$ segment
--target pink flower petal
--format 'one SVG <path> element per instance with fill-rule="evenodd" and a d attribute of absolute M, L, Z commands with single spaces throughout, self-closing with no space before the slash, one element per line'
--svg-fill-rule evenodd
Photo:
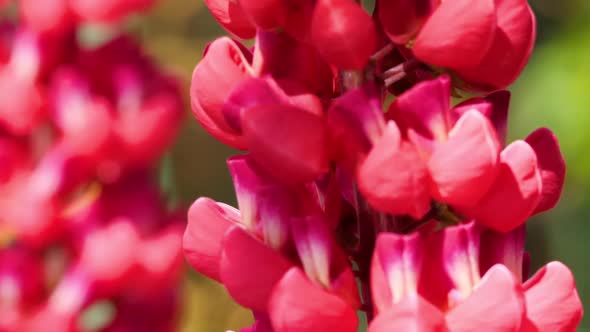
<path fill-rule="evenodd" d="M 477 67 L 457 71 L 461 78 L 473 86 L 474 90 L 485 91 L 491 91 L 504 88 L 513 82 L 521 73 L 528 61 L 533 49 L 536 36 L 536 23 L 534 15 L 527 0 L 497 0 L 496 4 L 497 16 L 497 26 L 491 46 Z"/>
<path fill-rule="evenodd" d="M 229 206 L 214 201 L 208 198 L 198 198 L 191 206 L 188 212 L 188 223 L 182 241 L 182 245 L 185 257 L 191 266 L 199 272 L 209 277 L 218 281 L 220 280 L 219 271 L 219 265 L 221 253 L 221 242 L 225 234 L 230 227 L 240 222 L 240 215 L 238 211 Z"/>
<path fill-rule="evenodd" d="M 468 332 L 475 331 L 484 327 L 487 331 L 502 332 L 514 332 L 519 331 L 526 314 L 523 292 L 520 283 L 516 281 L 511 272 L 501 265 L 496 265 L 490 269 L 470 296 L 461 303 L 448 312 L 446 318 L 450 331 L 457 332 Z"/>
<path fill-rule="evenodd" d="M 507 125 L 510 96 L 510 92 L 506 90 L 501 90 L 490 94 L 484 98 L 472 98 L 456 106 L 452 111 L 453 122 L 455 121 L 464 113 L 471 109 L 476 109 L 488 117 L 494 126 L 499 140 L 502 146 L 506 145 Z"/>
<path fill-rule="evenodd" d="M 479 64 L 488 51 L 493 40 L 496 27 L 496 13 L 494 0 L 456 0 L 454 1 L 443 1 L 425 23 L 414 43 L 413 52 L 417 58 L 431 65 L 455 69 L 474 67 Z"/>
<path fill-rule="evenodd" d="M 545 331 L 566 332 L 575 331 L 581 320 L 583 313 L 582 304 L 577 292 L 574 279 L 572 273 L 566 266 L 559 262 L 551 262 L 541 269 L 531 278 L 524 285 L 528 319 L 531 323 L 530 329 L 524 331 L 527 332 L 538 332 Z"/>
<path fill-rule="evenodd" d="M 418 296 L 411 296 L 406 298 L 401 302 L 395 305 L 388 310 L 378 315 L 370 324 L 368 330 L 370 332 L 391 332 L 395 331 L 414 332 L 447 332 L 448 330 L 446 326 L 443 313 L 437 308 L 425 300 Z"/>
<path fill-rule="evenodd" d="M 197 119 L 208 132 L 225 143 L 242 150 L 244 145 L 236 131 L 227 124 L 222 112 L 222 107 L 233 88 L 241 81 L 254 75 L 249 60 L 251 56 L 243 46 L 225 36 L 214 41 L 207 47 L 203 59 L 196 67 L 193 73 L 190 92 L 192 109 Z M 214 80 L 217 84 L 209 84 Z"/>
<path fill-rule="evenodd" d="M 475 110 L 470 110 L 461 117 L 449 134 L 448 140 L 436 146 L 428 163 L 428 167 L 435 186 L 433 196 L 446 203 L 461 206 L 473 206 L 485 194 L 492 184 L 496 176 L 500 146 L 495 131 L 490 122 L 484 115 Z"/>
<path fill-rule="evenodd" d="M 222 243 L 222 252 L 220 266 L 220 273 L 222 282 L 236 302 L 255 311 L 266 312 L 269 299 L 274 286 L 293 265 L 279 253 L 273 250 L 235 225 L 226 234 Z"/>
<path fill-rule="evenodd" d="M 298 267 L 292 267 L 277 284 L 273 292 L 268 307 L 272 325 L 276 331 L 295 332 L 333 331 L 350 332 L 356 332 L 358 321 L 356 312 L 349 304 L 339 297 L 324 290 L 321 286 L 310 281 Z"/>
<path fill-rule="evenodd" d="M 358 170 L 357 178 L 360 190 L 371 205 L 378 210 L 394 214 L 409 214 L 418 220 L 430 209 L 430 198 L 429 191 L 430 181 L 426 167 L 414 146 L 406 142 L 401 142 L 400 132 L 395 123 L 389 122 L 382 137 L 369 154 Z"/>
<path fill-rule="evenodd" d="M 222 110 L 226 123 L 234 130 L 241 133 L 241 118 L 243 111 L 247 108 L 261 105 L 281 103 L 282 99 L 268 81 L 260 78 L 251 78 L 238 83 L 233 89 L 225 101 Z"/>
<path fill-rule="evenodd" d="M 540 128 L 527 137 L 526 141 L 535 151 L 541 173 L 542 181 L 542 197 L 534 212 L 539 213 L 552 209 L 558 202 L 562 192 L 565 179 L 566 165 L 560 150 L 559 143 L 556 136 L 547 128 Z"/>
<path fill-rule="evenodd" d="M 263 78 L 253 78 L 245 80 L 236 85 L 224 103 L 222 110 L 226 122 L 237 132 L 241 132 L 241 120 L 242 112 L 247 108 L 260 105 L 284 103 L 299 107 L 313 114 L 319 114 L 323 113 L 321 101 L 314 95 L 308 91 L 296 81 L 290 80 L 282 80 L 278 82 L 269 77 Z"/>
<path fill-rule="evenodd" d="M 504 149 L 500 155 L 499 173 L 494 183 L 488 192 L 475 207 L 461 211 L 488 227 L 501 232 L 508 232 L 523 224 L 531 215 L 541 199 L 542 182 L 535 152 L 525 141 L 516 141 Z"/>

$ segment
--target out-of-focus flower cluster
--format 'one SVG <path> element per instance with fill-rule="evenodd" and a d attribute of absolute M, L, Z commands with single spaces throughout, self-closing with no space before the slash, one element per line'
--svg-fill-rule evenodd
<path fill-rule="evenodd" d="M 177 291 L 182 264 L 181 239 L 185 215 L 168 206 L 155 178 L 158 161 L 174 138 L 180 124 L 183 106 L 179 87 L 175 79 L 160 69 L 143 51 L 140 44 L 120 29 L 118 24 L 129 15 L 148 8 L 153 1 L 22 0 L 6 5 L 6 12 L 17 13 L 17 19 L 5 18 L 0 24 L 0 332 L 83 331 L 94 308 L 107 306 L 110 310 L 103 310 L 100 331 L 174 331 L 178 296 Z M 108 27 L 109 34 L 89 41 L 86 31 L 96 24 Z"/>
<path fill-rule="evenodd" d="M 192 109 L 204 129 L 223 142 L 248 153 L 228 160 L 240 210 L 202 197 L 192 205 L 182 247 L 188 260 L 196 270 L 222 283 L 236 302 L 254 311 L 255 325 L 242 331 L 357 331 L 359 309 L 366 315 L 371 332 L 402 331 L 501 331 L 524 332 L 575 331 L 583 313 L 571 271 L 560 262 L 551 262 L 529 279 L 528 257 L 524 251 L 525 221 L 557 205 L 565 179 L 565 166 L 556 137 L 546 127 L 537 130 L 524 139 L 507 144 L 506 137 L 510 93 L 503 90 L 517 78 L 530 58 L 535 38 L 535 18 L 526 0 L 459 0 L 447 1 L 379 0 L 369 13 L 355 0 L 208 0 L 207 5 L 217 20 L 232 34 L 241 38 L 256 37 L 253 49 L 225 36 L 212 42 L 194 71 L 191 92 Z M 459 98 L 463 91 L 485 94 L 451 105 L 452 94 Z"/>

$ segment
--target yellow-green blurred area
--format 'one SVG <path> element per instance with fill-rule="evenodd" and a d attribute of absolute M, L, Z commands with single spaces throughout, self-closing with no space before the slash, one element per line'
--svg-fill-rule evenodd
<path fill-rule="evenodd" d="M 590 100 L 590 0 L 530 0 L 538 19 L 538 43 L 532 59 L 519 81 L 512 87 L 513 97 L 509 127 L 511 140 L 522 138 L 536 128 L 543 126 L 551 128 L 558 135 L 568 166 L 567 180 L 564 194 L 557 208 L 531 221 L 527 245 L 532 257 L 532 271 L 551 260 L 564 261 L 574 272 L 580 294 L 586 304 L 590 299 L 590 194 Z M 138 32 L 151 53 L 182 78 L 185 84 L 188 106 L 188 86 L 194 65 L 200 60 L 203 48 L 209 41 L 225 33 L 215 22 L 200 0 L 164 0 L 147 17 L 140 19 Z M 171 156 L 173 175 L 178 196 L 187 205 L 200 195 L 234 204 L 233 188 L 225 164 L 225 159 L 234 152 L 207 135 L 187 110 L 186 122 Z M 184 303 L 180 331 L 223 331 L 242 327 L 251 322 L 251 315 L 234 304 L 222 287 L 192 272 L 188 272 L 183 291 Z M 590 320 L 585 320 L 580 331 L 590 331 Z"/>

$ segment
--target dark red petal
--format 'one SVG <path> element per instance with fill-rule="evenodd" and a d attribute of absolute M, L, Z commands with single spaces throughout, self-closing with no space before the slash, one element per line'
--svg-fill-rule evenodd
<path fill-rule="evenodd" d="M 242 125 L 244 136 L 249 147 L 253 158 L 260 167 L 281 181 L 290 184 L 301 183 L 313 180 L 328 170 L 327 130 L 323 117 L 313 114 L 301 109 L 288 105 L 275 104 L 249 108 L 243 112 Z"/>
<path fill-rule="evenodd" d="M 276 331 L 308 332 L 327 331 L 356 332 L 358 323 L 356 312 L 348 303 L 339 297 L 326 291 L 323 287 L 310 281 L 304 273 L 298 267 L 292 267 L 278 283 L 273 291 L 268 308 L 272 324 Z"/>
<path fill-rule="evenodd" d="M 222 247 L 223 247 L 220 265 L 220 273 L 222 282 L 236 302 L 255 311 L 266 312 L 269 299 L 274 286 L 293 265 L 279 253 L 268 247 L 235 225 L 226 234 L 223 240 Z"/>
<path fill-rule="evenodd" d="M 435 0 L 378 0 L 379 18 L 385 32 L 392 41 L 398 44 L 405 44 L 417 34 L 425 20 L 435 9 L 439 1 Z"/>
<path fill-rule="evenodd" d="M 313 16 L 313 12 L 317 2 L 317 0 L 282 0 L 283 4 L 283 17 L 281 18 L 282 24 L 288 34 L 302 42 L 309 43 L 311 22 Z"/>
<path fill-rule="evenodd" d="M 376 43 L 376 33 L 374 24 L 370 16 L 364 11 L 362 7 L 351 0 L 319 0 L 313 13 L 312 26 L 312 43 L 327 62 L 339 68 L 352 70 L 361 69 L 366 65 L 371 54 L 375 51 Z"/>
<path fill-rule="evenodd" d="M 400 133 L 394 122 L 389 122 L 382 137 L 374 147 L 359 168 L 357 176 L 359 188 L 370 204 L 375 208 L 381 211 L 394 214 L 409 214 L 418 220 L 430 209 L 430 200 L 429 189 L 430 181 L 426 167 L 414 146 L 406 142 L 401 142 Z"/>
<path fill-rule="evenodd" d="M 540 128 L 531 134 L 526 138 L 526 142 L 533 148 L 536 154 L 541 174 L 543 186 L 542 187 L 542 198 L 535 210 L 534 213 L 540 213 L 548 210 L 554 207 L 558 202 L 562 192 L 565 179 L 566 167 L 565 162 L 560 150 L 559 143 L 556 136 L 547 128 Z"/>
<path fill-rule="evenodd" d="M 259 30 L 257 36 L 253 60 L 253 67 L 257 73 L 270 75 L 278 81 L 286 79 L 296 81 L 303 86 L 309 91 L 321 97 L 331 98 L 334 90 L 334 74 L 332 69 L 318 53 L 316 49 L 310 45 L 299 41 L 283 31 L 265 31 Z"/>
<path fill-rule="evenodd" d="M 268 30 L 276 28 L 280 25 L 281 19 L 283 16 L 283 5 L 282 0 L 238 0 L 239 3 L 242 9 L 254 24 L 260 28 Z"/>
<path fill-rule="evenodd" d="M 240 216 L 238 211 L 230 207 L 207 198 L 199 198 L 193 203 L 188 212 L 188 223 L 183 237 L 182 244 L 184 254 L 187 260 L 192 267 L 199 272 L 215 280 L 220 281 L 219 270 L 219 265 L 221 253 L 221 242 L 226 232 L 231 226 L 240 222 Z"/>
<path fill-rule="evenodd" d="M 425 23 L 415 41 L 413 48 L 414 55 L 419 59 L 431 65 L 453 69 L 470 68 L 478 65 L 487 53 L 493 40 L 496 27 L 496 13 L 494 0 L 457 0 L 453 1 L 443 1 Z"/>
<path fill-rule="evenodd" d="M 541 269 L 531 278 L 524 285 L 528 319 L 534 328 L 524 331 L 529 332 L 549 331 L 564 332 L 575 331 L 581 320 L 583 313 L 582 304 L 577 291 L 572 273 L 566 266 L 559 262 L 551 262 Z"/>

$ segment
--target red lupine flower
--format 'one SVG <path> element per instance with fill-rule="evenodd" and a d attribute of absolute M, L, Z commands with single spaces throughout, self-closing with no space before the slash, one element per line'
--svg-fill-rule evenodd
<path fill-rule="evenodd" d="M 451 107 L 451 79 L 440 72 L 451 72 L 455 87 L 472 91 L 494 91 L 513 83 L 528 60 L 535 37 L 535 19 L 526 0 L 437 1 L 379 0 L 370 18 L 358 3 L 348 0 L 238 0 L 207 3 L 219 22 L 233 34 L 243 38 L 257 37 L 251 51 L 231 39 L 221 38 L 211 44 L 193 74 L 191 97 L 194 113 L 208 132 L 225 143 L 250 153 L 228 161 L 240 210 L 205 198 L 197 199 L 189 211 L 189 223 L 182 242 L 187 261 L 198 271 L 222 283 L 236 302 L 254 311 L 255 324 L 243 332 L 343 330 L 355 332 L 360 301 L 371 331 L 471 331 L 479 329 L 508 332 L 571 331 L 579 325 L 582 310 L 571 272 L 559 262 L 552 262 L 527 281 L 529 263 L 523 249 L 526 218 L 554 207 L 564 186 L 565 166 L 556 137 L 546 128 L 539 129 L 524 140 L 506 144 L 509 91 L 496 91 L 487 96 L 471 98 Z M 396 95 L 387 112 L 382 111 L 389 91 Z M 541 292 L 552 293 L 541 300 Z M 377 44 L 383 48 L 373 54 Z"/>
<path fill-rule="evenodd" d="M 189 216 L 189 226 L 183 240 L 183 246 L 190 263 L 205 274 L 221 281 L 237 302 L 257 312 L 268 312 L 274 328 L 280 330 L 289 326 L 325 327 L 338 326 L 351 330 L 356 329 L 356 316 L 353 309 L 358 305 L 352 272 L 346 263 L 346 259 L 331 237 L 328 224 L 320 209 L 310 201 L 297 203 L 298 199 L 305 200 L 305 196 L 292 191 L 261 174 L 247 158 L 234 158 L 229 162 L 234 178 L 241 213 L 207 199 L 197 200 L 191 208 Z M 301 292 L 306 292 L 318 299 L 312 306 L 307 305 L 308 301 L 298 303 L 292 315 L 287 315 L 284 306 L 293 306 L 293 300 L 300 297 Z M 336 309 L 325 317 L 314 308 L 322 303 L 338 305 L 340 309 Z M 195 241 L 205 234 L 203 230 L 212 230 L 214 237 L 201 241 Z M 294 246 L 298 259 L 294 260 L 288 249 Z M 324 320 L 332 314 L 332 321 Z M 304 215 L 313 211 L 320 214 Z M 340 316 L 333 316 L 338 311 Z"/>
<path fill-rule="evenodd" d="M 413 54 L 420 60 L 433 66 L 447 68 L 458 74 L 464 88 L 482 91 L 491 91 L 505 88 L 516 79 L 528 61 L 535 41 L 535 18 L 526 0 L 504 1 L 481 0 L 475 1 L 422 1 L 410 3 L 404 0 L 380 1 L 379 14 L 380 20 L 386 32 L 394 43 L 404 44 L 410 41 Z"/>
<path fill-rule="evenodd" d="M 431 197 L 452 206 L 462 213 L 498 230 L 507 231 L 519 226 L 536 210 L 543 195 L 551 207 L 560 195 L 564 177 L 564 169 L 557 142 L 550 132 L 542 129 L 531 142 L 540 147 L 535 150 L 526 141 L 518 141 L 511 144 L 500 153 L 500 145 L 492 119 L 499 124 L 499 132 L 504 135 L 506 110 L 492 104 L 485 100 L 467 102 L 451 110 L 449 104 L 449 81 L 445 77 L 434 81 L 422 83 L 398 98 L 392 105 L 388 113 L 402 128 L 401 133 L 395 124 L 390 123 L 363 163 L 358 173 L 360 188 L 375 207 L 391 213 L 408 214 L 420 219 L 428 210 Z M 545 186 L 540 172 L 545 169 L 547 182 Z M 399 167 L 398 171 L 385 171 L 384 167 Z M 541 158 L 546 161 L 544 166 L 539 165 L 537 160 Z M 503 102 L 500 98 L 490 97 L 490 101 Z M 545 144 L 546 148 L 541 151 L 540 144 Z"/>
<path fill-rule="evenodd" d="M 480 231 L 473 224 L 445 229 L 442 234 L 434 234 L 425 238 L 418 235 L 406 236 L 391 234 L 381 234 L 378 239 L 373 264 L 372 288 L 378 317 L 369 326 L 369 331 L 388 331 L 392 328 L 411 329 L 419 326 L 430 331 L 470 331 L 479 326 L 484 326 L 494 331 L 529 331 L 550 329 L 567 331 L 578 324 L 581 316 L 581 304 L 569 271 L 560 263 L 552 262 L 521 286 L 523 245 L 524 237 L 520 236 L 504 241 L 487 242 L 488 247 L 480 247 Z M 488 263 L 493 261 L 495 265 L 488 267 L 487 272 L 480 268 L 480 248 L 496 253 Z M 568 304 L 559 313 L 548 309 L 546 319 L 542 319 L 538 313 L 549 308 L 545 304 L 553 303 L 558 297 Z M 531 301 L 541 289 L 553 288 L 548 300 L 536 303 Z M 509 265 L 513 258 L 520 262 L 520 266 Z M 497 234 L 496 239 L 514 236 Z M 434 282 L 432 277 L 440 279 Z"/>

